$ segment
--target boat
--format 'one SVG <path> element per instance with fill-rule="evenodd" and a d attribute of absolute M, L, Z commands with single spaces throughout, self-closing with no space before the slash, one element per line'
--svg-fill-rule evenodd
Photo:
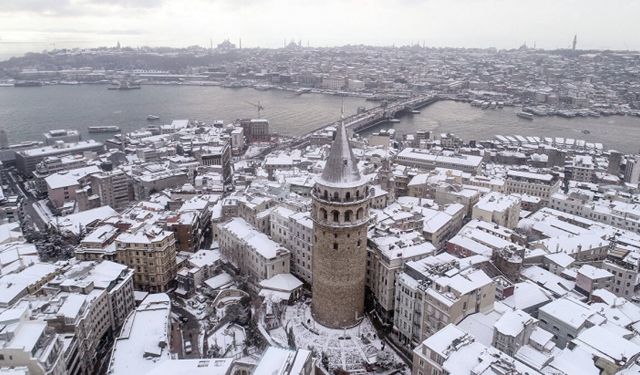
<path fill-rule="evenodd" d="M 590 134 L 591 132 L 589 130 L 585 129 L 581 131 L 583 132 L 581 133 L 586 134 Z"/>
<path fill-rule="evenodd" d="M 242 82 L 234 81 L 235 82 L 228 83 L 224 83 L 223 82 L 222 87 L 229 88 L 242 88 L 246 86 L 241 83 Z"/>
<path fill-rule="evenodd" d="M 160 118 L 159 116 L 155 115 L 149 115 L 145 118 L 149 121 L 153 121 L 161 119 Z"/>
<path fill-rule="evenodd" d="M 398 119 L 392 118 L 387 121 L 390 123 L 398 123 L 401 121 Z"/>
<path fill-rule="evenodd" d="M 57 84 L 61 85 L 79 85 L 79 82 L 77 81 L 70 81 L 65 80 L 57 82 L 59 83 Z"/>
<path fill-rule="evenodd" d="M 295 91 L 295 92 L 297 95 L 301 95 L 305 93 L 309 93 L 311 92 L 311 88 L 300 88 Z"/>
<path fill-rule="evenodd" d="M 420 114 L 420 111 L 416 110 L 411 110 L 410 113 L 413 114 Z"/>
<path fill-rule="evenodd" d="M 520 117 L 528 120 L 532 120 L 534 119 L 534 115 L 533 114 L 528 112 L 521 111 L 516 113 L 518 117 Z"/>
<path fill-rule="evenodd" d="M 90 126 L 88 129 L 89 133 L 105 133 L 120 132 L 120 127 L 116 126 Z"/>
<path fill-rule="evenodd" d="M 141 87 L 139 84 L 133 83 L 129 81 L 120 81 L 114 86 L 112 86 L 108 87 L 108 90 L 127 90 L 140 89 Z"/>
<path fill-rule="evenodd" d="M 14 83 L 14 87 L 40 87 L 44 84 L 42 82 L 38 81 L 17 81 Z"/>

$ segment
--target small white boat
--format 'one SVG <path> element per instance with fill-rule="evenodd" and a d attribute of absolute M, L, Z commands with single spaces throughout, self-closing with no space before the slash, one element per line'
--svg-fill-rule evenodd
<path fill-rule="evenodd" d="M 528 112 L 521 111 L 516 113 L 518 117 L 520 117 L 528 120 L 532 120 L 534 119 L 534 115 L 533 114 Z"/>
<path fill-rule="evenodd" d="M 160 118 L 159 116 L 153 115 L 149 115 L 145 118 L 149 121 L 153 121 L 161 119 Z"/>

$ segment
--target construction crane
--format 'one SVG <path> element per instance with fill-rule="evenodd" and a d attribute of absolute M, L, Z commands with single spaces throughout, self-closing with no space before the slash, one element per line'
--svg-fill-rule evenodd
<path fill-rule="evenodd" d="M 254 103 L 247 101 L 246 103 L 256 108 L 257 109 L 258 119 L 260 116 L 260 112 L 265 109 L 262 105 L 260 101 L 257 102 L 259 103 Z"/>

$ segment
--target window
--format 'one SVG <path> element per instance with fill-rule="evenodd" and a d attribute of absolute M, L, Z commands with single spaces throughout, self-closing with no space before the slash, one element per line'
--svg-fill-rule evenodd
<path fill-rule="evenodd" d="M 334 243 L 333 245 L 333 249 L 336 250 L 338 250 L 338 243 Z"/>
<path fill-rule="evenodd" d="M 350 222 L 351 220 L 352 212 L 351 210 L 347 210 L 346 212 L 345 210 L 345 222 Z"/>

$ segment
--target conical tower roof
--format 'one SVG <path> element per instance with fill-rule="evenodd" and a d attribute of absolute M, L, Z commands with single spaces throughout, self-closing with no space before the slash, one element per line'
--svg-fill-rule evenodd
<path fill-rule="evenodd" d="M 362 183 L 362 179 L 357 166 L 357 161 L 350 146 L 346 128 L 343 121 L 340 123 L 335 139 L 332 144 L 327 161 L 320 179 L 319 183 L 329 186 L 336 187 L 347 187 L 356 186 Z"/>

